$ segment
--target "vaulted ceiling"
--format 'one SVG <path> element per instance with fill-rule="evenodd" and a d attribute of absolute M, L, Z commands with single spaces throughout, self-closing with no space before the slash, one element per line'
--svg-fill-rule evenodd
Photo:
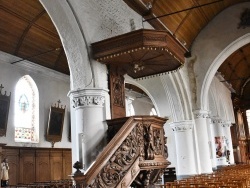
<path fill-rule="evenodd" d="M 38 64 L 45 67 L 61 72 L 65 74 L 69 74 L 69 70 L 67 60 L 62 46 L 61 41 L 55 28 L 50 18 L 45 10 L 38 0 L 0 0 L 0 44 L 0 50 L 16 56 L 21 58 Z M 15 62 L 9 62 L 13 64 L 21 62 L 20 61 Z"/>
<path fill-rule="evenodd" d="M 68 75 L 70 74 L 66 57 L 58 34 L 50 18 L 38 0 L 17 0 L 4 0 L 0 0 L 0 50 L 7 53 L 12 54 L 21 58 Z M 228 7 L 248 0 L 159 0 L 124 0 L 129 6 L 143 17 L 144 22 L 148 21 L 155 29 L 168 30 L 171 35 L 177 40 L 182 47 L 189 51 L 195 38 L 199 33 L 215 16 Z M 231 83 L 237 94 L 241 94 L 248 99 L 250 95 L 250 82 L 248 82 L 250 77 L 250 45 L 246 45 L 235 52 L 222 64 L 219 70 L 225 77 L 224 77 L 227 82 Z M 20 62 L 9 62 L 13 64 Z M 243 87 L 245 90 L 241 91 Z"/>

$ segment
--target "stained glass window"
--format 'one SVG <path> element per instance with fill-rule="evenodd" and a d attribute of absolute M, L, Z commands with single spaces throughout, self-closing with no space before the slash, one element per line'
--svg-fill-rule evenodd
<path fill-rule="evenodd" d="M 39 141 L 39 96 L 37 87 L 34 81 L 30 76 L 26 75 L 25 75 L 17 82 L 15 92 L 15 141 L 18 142 L 25 142 L 38 143 Z"/>

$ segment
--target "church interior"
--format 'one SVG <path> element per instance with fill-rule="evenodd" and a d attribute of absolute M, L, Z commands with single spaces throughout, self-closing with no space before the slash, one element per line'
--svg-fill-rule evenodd
<path fill-rule="evenodd" d="M 250 0 L 100 0 L 0 0 L 0 155 L 0 160 L 8 159 L 9 187 L 136 187 L 250 187 L 250 25 Z"/>

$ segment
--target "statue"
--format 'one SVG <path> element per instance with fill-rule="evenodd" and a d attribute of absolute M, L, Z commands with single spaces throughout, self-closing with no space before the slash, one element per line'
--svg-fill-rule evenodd
<path fill-rule="evenodd" d="M 8 169 L 9 171 L 8 159 L 6 158 L 4 158 L 1 164 L 1 187 L 7 187 L 8 185 L 9 178 Z"/>

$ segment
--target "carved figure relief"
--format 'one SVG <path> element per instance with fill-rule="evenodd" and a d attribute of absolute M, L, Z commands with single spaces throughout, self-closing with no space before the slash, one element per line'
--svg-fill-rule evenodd
<path fill-rule="evenodd" d="M 119 106 L 124 107 L 124 103 L 123 90 L 124 84 L 123 79 L 124 79 L 122 75 L 118 75 L 116 76 L 112 76 L 113 78 L 113 84 L 112 82 L 113 88 L 113 93 L 114 105 L 118 105 Z"/>
<path fill-rule="evenodd" d="M 154 132 L 154 142 L 155 154 L 158 155 L 162 154 L 162 143 L 163 143 L 161 139 L 161 130 L 159 129 L 155 129 Z"/>
<path fill-rule="evenodd" d="M 154 149 L 155 151 L 153 140 L 153 134 L 152 130 L 151 125 L 145 125 L 144 128 L 144 133 L 145 149 L 145 159 L 148 160 L 153 160 L 154 158 Z"/>

